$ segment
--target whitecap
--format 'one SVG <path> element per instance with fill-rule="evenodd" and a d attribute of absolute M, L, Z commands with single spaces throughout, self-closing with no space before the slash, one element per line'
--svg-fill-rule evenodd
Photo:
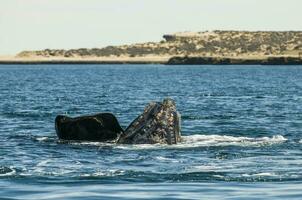
<path fill-rule="evenodd" d="M 37 167 L 35 168 L 31 171 L 27 172 L 32 175 L 34 174 L 38 175 L 55 176 L 59 176 L 71 174 L 76 172 L 74 170 L 66 169 L 56 169 L 54 170 L 48 169 L 45 167 Z"/>
<path fill-rule="evenodd" d="M 263 172 L 261 173 L 253 174 L 253 176 L 276 176 L 276 174 L 267 172 Z"/>
<path fill-rule="evenodd" d="M 189 171 L 196 172 L 196 170 L 199 172 L 206 172 L 217 171 L 222 169 L 226 169 L 225 168 L 221 166 L 207 165 L 199 165 L 201 166 L 197 166 L 191 167 L 193 168 Z"/>
<path fill-rule="evenodd" d="M 106 175 L 106 173 L 102 172 L 94 172 L 96 173 L 88 174 L 90 173 L 85 174 L 81 174 L 80 177 L 101 177 Z"/>
<path fill-rule="evenodd" d="M 35 138 L 35 139 L 40 142 L 45 141 L 49 139 L 48 137 L 39 137 Z"/>
<path fill-rule="evenodd" d="M 71 141 L 65 140 L 58 140 L 58 143 L 67 144 L 78 146 L 89 146 L 104 147 L 110 147 L 114 145 L 116 144 L 114 143 L 99 142 L 85 141 L 79 141 L 69 140 Z"/>
<path fill-rule="evenodd" d="M 47 164 L 51 162 L 51 159 L 48 159 L 40 161 L 37 165 L 37 167 L 47 166 Z"/>
<path fill-rule="evenodd" d="M 183 136 L 183 141 L 178 145 L 185 147 L 207 146 L 228 146 L 232 145 L 237 146 L 254 146 L 269 145 L 281 143 L 286 141 L 287 139 L 281 135 L 275 135 L 271 137 L 261 137 L 257 138 L 245 137 L 239 137 L 224 135 L 193 135 L 189 136 Z"/>
<path fill-rule="evenodd" d="M 251 174 L 242 174 L 243 177 L 267 177 L 278 176 L 274 173 L 266 172 L 259 172 L 261 173 Z"/>
<path fill-rule="evenodd" d="M 239 137 L 234 136 L 222 135 L 208 135 L 194 134 L 196 135 L 182 136 L 182 142 L 175 145 L 159 144 L 133 144 L 135 145 L 123 144 L 108 143 L 98 142 L 80 142 L 74 141 L 68 142 L 68 144 L 77 145 L 97 146 L 101 148 L 107 147 L 121 149 L 129 150 L 152 149 L 166 149 L 185 148 L 198 147 L 221 146 L 258 146 L 278 144 L 287 141 L 285 137 L 281 135 L 275 135 L 271 137 L 254 137 L 256 138 L 248 137 L 243 137 L 239 136 Z"/>
<path fill-rule="evenodd" d="M 158 149 L 162 148 L 169 147 L 168 145 L 164 144 L 136 144 L 132 145 L 126 144 L 118 144 L 114 146 L 116 147 L 115 148 L 128 150 L 137 149 L 137 150 L 142 149 Z"/>
<path fill-rule="evenodd" d="M 155 159 L 163 162 L 171 162 L 175 163 L 180 162 L 178 160 L 170 158 L 162 157 L 164 156 L 156 156 Z"/>
<path fill-rule="evenodd" d="M 275 135 L 271 137 L 260 137 L 256 138 L 246 137 L 239 137 L 224 135 L 191 135 L 189 136 L 182 136 L 182 141 L 179 143 L 175 145 L 157 144 L 150 144 L 128 145 L 118 145 L 114 146 L 117 148 L 126 149 L 145 149 L 178 148 L 185 148 L 197 147 L 220 146 L 258 146 L 278 144 L 287 141 L 287 139 L 281 135 Z"/>
<path fill-rule="evenodd" d="M 125 171 L 117 169 L 113 169 L 109 170 L 102 170 L 95 172 L 91 173 L 81 174 L 80 177 L 109 177 L 107 176 L 111 177 L 115 176 L 122 175 L 126 172 Z"/>
<path fill-rule="evenodd" d="M 7 176 L 11 176 L 16 174 L 16 170 L 12 167 L 0 167 L 0 177 Z"/>
<path fill-rule="evenodd" d="M 225 177 L 221 175 L 220 175 L 213 175 L 213 177 L 220 178 L 221 179 Z"/>

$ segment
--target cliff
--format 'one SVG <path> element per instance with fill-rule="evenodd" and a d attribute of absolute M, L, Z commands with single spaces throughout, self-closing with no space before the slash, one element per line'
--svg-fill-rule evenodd
<path fill-rule="evenodd" d="M 257 58 L 272 56 L 283 56 L 302 57 L 302 31 L 270 32 L 260 31 L 256 32 L 240 31 L 207 31 L 205 32 L 186 32 L 167 35 L 164 35 L 164 40 L 157 42 L 150 42 L 128 45 L 114 46 L 110 46 L 102 48 L 95 48 L 89 49 L 85 48 L 68 50 L 56 49 L 47 49 L 39 51 L 23 51 L 16 56 L 19 58 L 39 57 L 48 58 L 55 58 L 59 57 L 66 58 L 83 58 L 116 57 L 154 57 L 163 56 L 167 57 L 182 56 L 217 57 L 259 57 Z"/>
<path fill-rule="evenodd" d="M 169 59 L 166 64 L 171 65 L 302 65 L 302 59 L 298 57 L 292 57 L 282 56 L 262 58 L 253 58 L 245 57 L 247 58 L 221 57 L 193 57 L 183 56 L 179 57 L 177 56 Z"/>

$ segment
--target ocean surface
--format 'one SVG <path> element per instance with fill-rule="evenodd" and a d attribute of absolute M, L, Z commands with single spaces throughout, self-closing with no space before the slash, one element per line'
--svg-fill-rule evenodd
<path fill-rule="evenodd" d="M 302 66 L 174 66 L 152 65 L 0 65 L 0 199 L 151 199 L 302 199 Z M 167 96 L 173 98 L 182 117 L 182 129 L 183 141 L 176 145 L 121 145 L 93 142 L 66 142 L 58 140 L 54 127 L 54 119 L 59 113 L 74 116 L 104 112 L 113 112 L 124 128 L 143 111 L 144 107 L 151 101 L 160 101 Z"/>

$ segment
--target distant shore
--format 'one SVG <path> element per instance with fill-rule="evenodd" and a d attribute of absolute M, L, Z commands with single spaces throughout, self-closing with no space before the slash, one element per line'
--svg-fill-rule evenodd
<path fill-rule="evenodd" d="M 171 57 L 159 56 L 152 57 L 110 57 L 88 58 L 63 58 L 59 57 L 55 58 L 27 58 L 5 57 L 0 57 L 0 64 L 14 65 L 15 64 L 23 65 L 44 64 L 155 64 L 178 65 L 302 65 L 302 58 L 300 57 L 277 56 L 265 57 L 211 57 L 189 56 L 175 56 Z"/>
<path fill-rule="evenodd" d="M 302 58 L 298 57 L 276 56 L 257 58 L 248 58 L 250 57 L 243 58 L 237 57 L 239 58 L 233 57 L 190 57 L 188 56 L 180 57 L 176 56 L 178 57 L 173 57 L 165 64 L 172 65 L 302 65 Z"/>
<path fill-rule="evenodd" d="M 0 64 L 157 64 L 180 65 L 302 65 L 302 31 L 218 31 L 192 32 L 183 32 L 163 35 L 163 40 L 156 42 L 148 42 L 98 48 L 60 49 L 50 49 L 27 51 L 23 51 L 13 56 L 0 56 Z"/>
<path fill-rule="evenodd" d="M 16 57 L 10 56 L 12 57 L 0 57 L 0 64 L 25 64 L 23 65 L 30 64 L 165 64 L 169 61 L 169 57 L 162 57 L 164 56 L 158 57 L 106 57 L 93 57 L 79 58 L 81 57 L 75 58 L 53 57 L 49 58 L 45 57 L 35 57 L 29 58 L 31 57 L 25 58 Z"/>

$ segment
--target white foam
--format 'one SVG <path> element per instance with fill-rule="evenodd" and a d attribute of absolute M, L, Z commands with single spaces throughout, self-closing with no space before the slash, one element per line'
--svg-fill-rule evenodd
<path fill-rule="evenodd" d="M 129 145 L 117 144 L 119 145 L 115 145 L 115 148 L 123 149 L 127 149 L 125 150 L 130 149 L 153 149 L 168 148 L 168 145 L 162 144 L 141 144 Z"/>
<path fill-rule="evenodd" d="M 164 156 L 156 156 L 155 159 L 156 159 L 163 162 L 169 162 L 178 163 L 179 161 L 175 159 L 163 157 Z"/>
<path fill-rule="evenodd" d="M 49 139 L 48 137 L 37 137 L 36 140 L 39 141 L 45 141 Z"/>
<path fill-rule="evenodd" d="M 98 177 L 111 176 L 115 176 L 122 175 L 126 172 L 125 171 L 116 169 L 117 170 L 111 169 L 113 170 L 102 171 L 98 171 L 93 173 L 89 173 L 80 175 L 82 177 Z"/>
<path fill-rule="evenodd" d="M 0 177 L 7 176 L 11 176 L 16 174 L 16 170 L 14 168 L 10 167 L 9 166 L 9 171 L 5 172 L 7 173 L 2 173 L 1 172 Z"/>
<path fill-rule="evenodd" d="M 47 166 L 47 164 L 51 162 L 51 159 L 48 159 L 40 161 L 37 165 L 38 167 Z"/>
<path fill-rule="evenodd" d="M 27 174 L 32 175 L 34 174 L 39 175 L 43 175 L 60 176 L 74 173 L 75 172 L 74 170 L 59 168 L 61 169 L 51 170 L 50 170 L 46 167 L 37 167 L 35 168 Z M 26 175 L 26 173 L 21 174 L 24 175 Z"/>
<path fill-rule="evenodd" d="M 220 178 L 221 179 L 225 177 L 221 175 L 220 175 L 213 175 L 213 177 Z"/>
<path fill-rule="evenodd" d="M 277 135 L 270 137 L 261 137 L 257 138 L 245 137 L 239 137 L 223 135 L 192 135 L 190 136 L 182 136 L 183 140 L 179 145 L 190 147 L 203 146 L 228 146 L 232 145 L 237 146 L 255 146 L 270 145 L 274 144 L 281 143 L 287 140 L 286 138 L 281 135 Z"/>
<path fill-rule="evenodd" d="M 242 174 L 243 177 L 265 177 L 278 176 L 274 173 L 266 172 L 260 172 L 262 173 L 252 174 Z"/>
<path fill-rule="evenodd" d="M 253 174 L 253 176 L 276 176 L 276 174 L 267 172 L 263 172 L 261 173 Z"/>
<path fill-rule="evenodd" d="M 218 171 L 222 169 L 226 169 L 222 166 L 206 165 L 202 165 L 198 166 L 195 166 L 189 171 L 194 172 L 198 171 L 198 172 L 202 171 L 203 172 L 207 172 Z"/>
<path fill-rule="evenodd" d="M 248 137 L 240 137 L 224 135 L 207 135 L 195 134 L 197 135 L 182 136 L 182 141 L 176 145 L 156 144 L 138 144 L 134 145 L 122 144 L 107 143 L 99 142 L 69 142 L 69 144 L 76 145 L 80 145 L 97 146 L 101 148 L 105 147 L 109 147 L 121 149 L 158 149 L 167 148 L 171 149 L 178 148 L 205 147 L 214 146 L 258 146 L 270 145 L 282 143 L 288 140 L 281 135 L 275 135 L 271 137 L 254 137 L 256 138 Z"/>

